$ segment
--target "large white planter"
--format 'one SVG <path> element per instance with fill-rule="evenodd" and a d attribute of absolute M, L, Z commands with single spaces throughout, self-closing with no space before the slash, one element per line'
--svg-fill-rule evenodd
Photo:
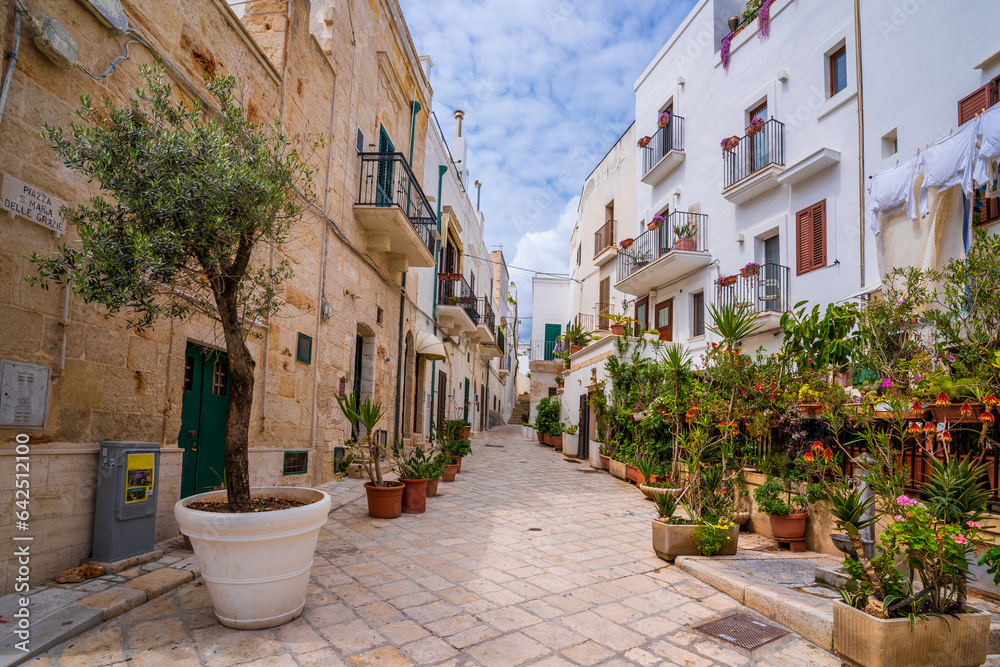
<path fill-rule="evenodd" d="M 521 427 L 522 433 L 522 437 L 525 439 L 530 439 L 531 436 L 530 427 L 526 425 L 522 425 Z"/>
<path fill-rule="evenodd" d="M 528 426 L 526 433 L 526 439 L 531 440 L 536 440 L 536 429 L 532 426 Z"/>
<path fill-rule="evenodd" d="M 576 456 L 578 453 L 578 433 L 570 434 L 564 432 L 563 454 L 566 456 Z"/>
<path fill-rule="evenodd" d="M 206 512 L 189 509 L 186 505 L 194 501 L 226 501 L 226 491 L 209 492 L 184 498 L 175 504 L 174 513 L 182 533 L 190 538 L 219 621 L 225 626 L 240 629 L 259 629 L 277 626 L 298 617 L 303 608 L 319 530 L 326 523 L 331 501 L 327 493 L 314 489 L 290 487 L 252 488 L 253 495 L 265 495 L 310 503 L 301 507 L 274 511 L 235 514 Z"/>

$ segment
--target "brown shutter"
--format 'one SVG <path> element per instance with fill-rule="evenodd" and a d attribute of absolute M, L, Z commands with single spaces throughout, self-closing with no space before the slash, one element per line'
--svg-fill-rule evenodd
<path fill-rule="evenodd" d="M 800 211 L 796 215 L 796 267 L 798 275 L 826 266 L 826 199 L 816 204 Z"/>
<path fill-rule="evenodd" d="M 811 234 L 812 228 L 810 224 L 810 209 L 806 209 L 796 214 L 796 246 L 797 274 L 802 274 L 810 270 L 810 258 L 809 249 L 811 245 Z"/>
<path fill-rule="evenodd" d="M 971 120 L 982 110 L 990 107 L 995 101 L 995 90 L 994 83 L 991 82 L 967 96 L 958 102 L 958 123 L 961 125 Z"/>

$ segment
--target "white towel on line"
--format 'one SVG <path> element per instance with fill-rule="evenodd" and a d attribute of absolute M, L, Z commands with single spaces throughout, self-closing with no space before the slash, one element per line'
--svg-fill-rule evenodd
<path fill-rule="evenodd" d="M 922 155 L 918 153 L 882 173 L 875 174 L 869 182 L 868 191 L 872 202 L 870 227 L 875 234 L 879 233 L 879 221 L 882 215 L 892 213 L 900 209 L 904 209 L 908 218 L 916 221 L 916 203 L 913 196 L 914 181 L 921 162 Z"/>
<path fill-rule="evenodd" d="M 924 176 L 920 191 L 920 215 L 925 216 L 928 211 L 928 189 L 933 187 L 941 191 L 960 184 L 966 196 L 971 196 L 973 188 L 973 170 L 977 152 L 977 142 L 980 134 L 981 118 L 977 118 L 962 125 L 958 130 L 928 146 L 923 155 L 920 171 Z"/>

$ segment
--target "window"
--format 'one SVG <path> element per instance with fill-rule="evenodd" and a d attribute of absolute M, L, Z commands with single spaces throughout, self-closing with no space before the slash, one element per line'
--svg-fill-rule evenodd
<path fill-rule="evenodd" d="M 831 98 L 847 87 L 847 55 L 845 46 L 842 46 L 828 56 L 829 78 L 829 94 Z"/>
<path fill-rule="evenodd" d="M 311 363 L 312 343 L 312 338 L 306 334 L 300 333 L 298 335 L 296 359 L 307 364 Z"/>
<path fill-rule="evenodd" d="M 222 396 L 226 395 L 228 369 L 226 365 L 217 361 L 214 365 L 213 371 L 212 390 L 212 395 Z"/>
<path fill-rule="evenodd" d="M 882 137 L 882 157 L 884 160 L 890 158 L 898 152 L 897 128 L 893 128 L 892 130 Z"/>
<path fill-rule="evenodd" d="M 800 211 L 796 215 L 796 236 L 797 276 L 826 266 L 826 199 L 816 204 Z"/>
<path fill-rule="evenodd" d="M 692 336 L 700 336 L 705 334 L 705 319 L 704 312 L 705 308 L 704 301 L 704 293 L 700 292 L 691 295 L 692 320 Z"/>
<path fill-rule="evenodd" d="M 636 301 L 634 308 L 634 318 L 636 322 L 635 326 L 636 330 L 636 335 L 641 335 L 648 327 L 648 311 L 649 301 L 648 297 L 644 297 L 643 299 Z"/>
<path fill-rule="evenodd" d="M 988 108 L 1000 102 L 1000 76 L 959 101 L 958 106 L 958 120 L 960 125 L 971 120 L 984 109 Z M 972 222 L 976 225 L 990 224 L 1000 219 L 1000 199 L 985 199 L 985 187 L 975 191 L 972 215 Z"/>
<path fill-rule="evenodd" d="M 376 317 L 376 323 L 379 325 L 383 325 L 384 321 L 384 310 L 380 307 L 377 306 Z"/>
<path fill-rule="evenodd" d="M 577 247 L 576 258 L 576 265 L 579 266 L 581 265 L 582 255 L 582 244 Z"/>
<path fill-rule="evenodd" d="M 356 144 L 357 152 L 361 153 L 365 152 L 365 136 L 363 132 L 360 128 L 357 128 L 356 139 Z"/>
<path fill-rule="evenodd" d="M 308 452 L 304 451 L 297 451 L 293 452 L 289 451 L 284 453 L 283 470 L 283 475 L 289 475 L 306 474 L 308 466 Z"/>

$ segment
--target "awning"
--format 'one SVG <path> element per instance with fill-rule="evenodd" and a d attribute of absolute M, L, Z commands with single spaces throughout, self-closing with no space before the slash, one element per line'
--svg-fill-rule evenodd
<path fill-rule="evenodd" d="M 431 360 L 442 360 L 446 359 L 446 353 L 444 345 L 441 340 L 429 332 L 425 331 L 419 331 L 415 338 L 415 350 L 417 354 L 422 355 Z"/>

